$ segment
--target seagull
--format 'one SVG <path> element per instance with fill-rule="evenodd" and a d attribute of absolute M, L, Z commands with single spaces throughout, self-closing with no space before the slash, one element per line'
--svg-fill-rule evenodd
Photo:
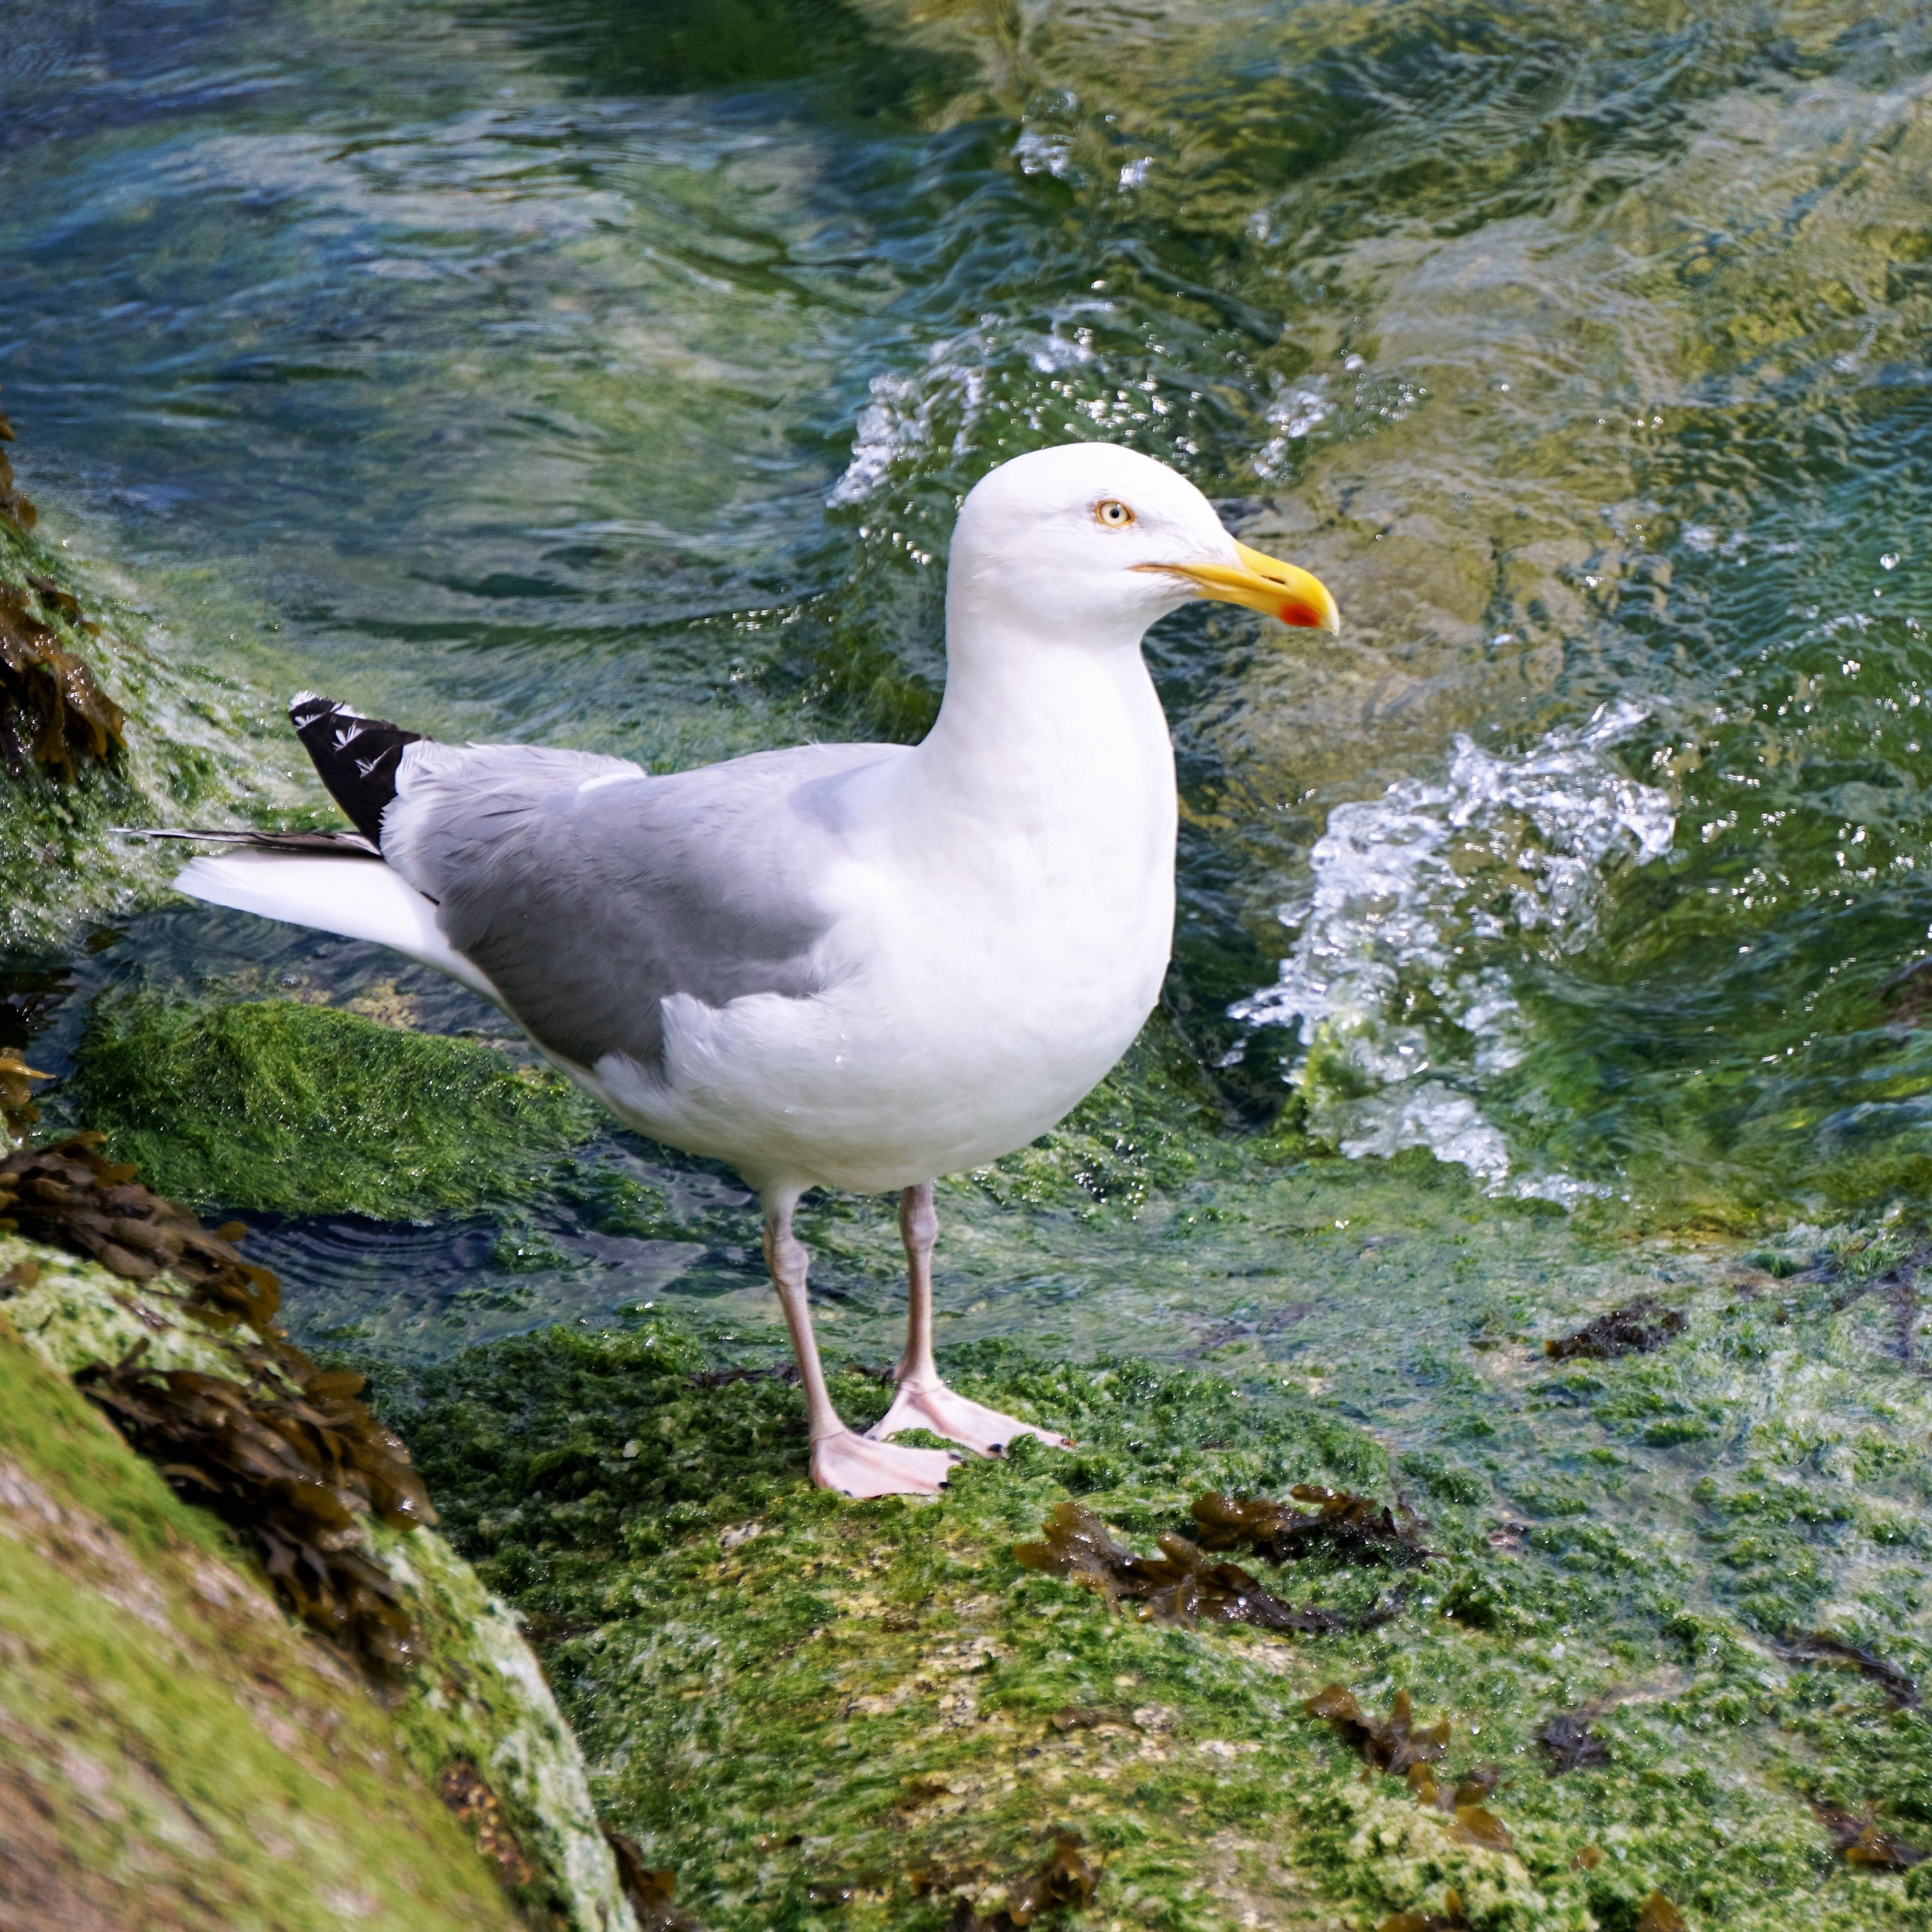
<path fill-rule="evenodd" d="M 762 1198 L 764 1257 L 788 1324 L 808 1408 L 812 1479 L 854 1497 L 935 1492 L 956 1456 L 892 1439 L 916 1429 L 987 1456 L 1027 1434 L 1064 1448 L 1065 1438 L 964 1397 L 940 1378 L 932 1346 L 935 1178 L 981 1167 L 1031 1142 L 1062 1119 L 1117 1064 L 1155 1006 L 1171 955 L 1178 802 L 1170 732 L 1140 647 L 1153 622 L 1195 598 L 1245 604 L 1298 628 L 1338 629 L 1335 602 L 1312 574 L 1238 543 L 1196 486 L 1156 460 L 1115 445 L 1084 442 L 1029 452 L 992 469 L 963 500 L 946 579 L 946 689 L 934 725 L 918 745 L 810 743 L 662 776 L 621 758 L 542 746 L 445 744 L 307 692 L 290 705 L 292 726 L 354 832 L 208 834 L 238 849 L 195 857 L 176 883 L 194 898 L 386 946 L 456 979 L 501 1007 L 548 1058 L 628 1125 L 665 1144 L 730 1164 Z M 796 1206 L 811 1188 L 896 1193 L 908 1272 L 908 1330 L 890 1412 L 864 1435 L 848 1427 L 832 1405 L 814 1337 Z"/>

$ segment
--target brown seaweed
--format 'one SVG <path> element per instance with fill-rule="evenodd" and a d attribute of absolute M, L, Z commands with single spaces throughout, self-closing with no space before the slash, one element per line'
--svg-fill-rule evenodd
<path fill-rule="evenodd" d="M 1232 1342 L 1247 1340 L 1258 1336 L 1275 1335 L 1313 1313 L 1319 1304 L 1313 1301 L 1300 1300 L 1276 1304 L 1257 1321 L 1230 1319 L 1202 1323 L 1196 1330 L 1192 1342 L 1184 1352 L 1190 1358 L 1200 1358 Z"/>
<path fill-rule="evenodd" d="M 604 1834 L 616 1862 L 620 1884 L 637 1918 L 640 1932 L 704 1932 L 699 1921 L 675 1904 L 676 1875 L 670 1868 L 653 1869 L 646 1864 L 640 1847 L 631 1838 L 605 1827 Z"/>
<path fill-rule="evenodd" d="M 1051 1853 L 1041 1865 L 1010 1883 L 1005 1906 L 989 1917 L 981 1917 L 964 1898 L 957 1903 L 948 1932 L 1012 1932 L 1032 1925 L 1048 1911 L 1081 1909 L 1091 1901 L 1101 1876 L 1100 1868 L 1086 1855 L 1082 1837 L 1077 1832 L 1058 1834 Z"/>
<path fill-rule="evenodd" d="M 445 1766 L 437 1784 L 440 1799 L 468 1833 L 481 1856 L 495 1869 L 506 1887 L 515 1890 L 531 1884 L 537 1875 L 503 1814 L 500 1802 L 471 1762 L 460 1760 Z"/>
<path fill-rule="evenodd" d="M 1010 1886 L 1004 1915 L 1016 1927 L 1030 1926 L 1042 1912 L 1054 1908 L 1077 1909 L 1090 1902 L 1100 1879 L 1100 1869 L 1085 1856 L 1080 1834 L 1066 1833 L 1058 1835 L 1047 1861 Z"/>
<path fill-rule="evenodd" d="M 3 448 L 0 450 L 0 520 L 22 535 L 32 530 L 37 520 L 37 510 L 30 500 L 16 485 L 11 465 Z M 4 411 L 0 411 L 0 444 L 15 440 L 15 432 Z"/>
<path fill-rule="evenodd" d="M 32 571 L 23 572 L 27 583 L 36 592 L 44 604 L 76 626 L 93 632 L 98 628 L 84 619 L 78 598 L 50 578 Z"/>
<path fill-rule="evenodd" d="M 0 763 L 16 780 L 36 766 L 70 782 L 77 776 L 77 758 L 104 761 L 124 746 L 124 713 L 104 692 L 86 664 L 61 644 L 57 632 L 31 611 L 23 592 L 0 582 Z"/>
<path fill-rule="evenodd" d="M 1386 1720 L 1373 1719 L 1363 1712 L 1353 1694 L 1339 1684 L 1330 1684 L 1304 1702 L 1307 1714 L 1329 1721 L 1375 1768 L 1399 1776 L 1443 1757 L 1448 1748 L 1451 1724 L 1446 1717 L 1432 1726 L 1418 1730 L 1414 1726 L 1411 1696 L 1406 1689 L 1396 1693 Z"/>
<path fill-rule="evenodd" d="M 1914 1027 L 1932 1006 L 1932 956 L 1922 956 L 1907 962 L 1880 983 L 1875 990 L 1878 1000 L 1888 1008 L 1887 1018 L 1892 1023 Z"/>
<path fill-rule="evenodd" d="M 80 1134 L 50 1146 L 22 1150 L 0 1162 L 0 1226 L 90 1256 L 124 1280 L 154 1286 L 164 1271 L 182 1286 L 188 1307 L 218 1328 L 248 1323 L 256 1338 L 237 1352 L 254 1381 L 144 1365 L 145 1342 L 116 1365 L 88 1364 L 74 1379 L 185 1498 L 212 1509 L 258 1546 L 274 1592 L 286 1608 L 378 1677 L 396 1674 L 414 1660 L 414 1632 L 397 1586 L 384 1567 L 362 1548 L 361 1510 L 398 1528 L 432 1524 L 438 1519 L 405 1448 L 359 1399 L 365 1378 L 351 1370 L 322 1370 L 272 1325 L 280 1293 L 276 1276 L 244 1260 L 234 1245 L 248 1231 L 235 1222 L 210 1233 L 185 1209 L 139 1184 L 133 1166 L 107 1161 L 100 1134 Z M 39 1270 L 31 1262 L 8 1274 L 7 1288 L 30 1287 Z"/>
<path fill-rule="evenodd" d="M 1606 1742 L 1589 1729 L 1586 1717 L 1573 1713 L 1561 1713 L 1549 1720 L 1538 1734 L 1538 1742 L 1550 1760 L 1552 1775 L 1561 1775 L 1579 1770 L 1595 1769 L 1609 1762 L 1610 1754 Z"/>
<path fill-rule="evenodd" d="M 32 1082 L 52 1077 L 28 1066 L 16 1048 L 0 1047 L 0 1130 L 10 1141 L 23 1138 L 28 1127 L 39 1119 L 39 1112 L 31 1096 Z"/>
<path fill-rule="evenodd" d="M 1646 1295 L 1603 1315 L 1568 1336 L 1544 1342 L 1545 1354 L 1553 1360 L 1577 1358 L 1612 1359 L 1628 1354 L 1652 1352 L 1686 1329 L 1688 1318 L 1681 1310 L 1664 1307 L 1653 1298 Z"/>
<path fill-rule="evenodd" d="M 399 1675 L 416 1660 L 413 1627 L 393 1578 L 363 1547 L 358 1507 L 398 1527 L 434 1521 L 427 1495 L 402 1446 L 356 1397 L 364 1378 L 348 1371 L 310 1372 L 299 1396 L 250 1388 L 225 1377 L 188 1370 L 158 1370 L 142 1365 L 145 1341 L 117 1365 L 90 1364 L 74 1377 L 76 1387 L 106 1413 L 137 1451 L 154 1462 L 178 1495 L 211 1509 L 256 1546 L 277 1594 L 291 1612 L 376 1676 Z"/>
<path fill-rule="evenodd" d="M 1406 1781 L 1419 1806 L 1451 1816 L 1458 1838 L 1492 1850 L 1506 1852 L 1514 1850 L 1514 1839 L 1504 1822 L 1486 1808 L 1486 1802 L 1501 1780 L 1500 1770 L 1493 1766 L 1477 1767 L 1454 1782 L 1438 1782 L 1429 1763 L 1412 1764 L 1406 1771 Z"/>
<path fill-rule="evenodd" d="M 1382 1922 L 1378 1932 L 1462 1932 L 1466 1925 L 1461 1896 L 1453 1887 L 1444 1889 L 1443 1911 L 1438 1913 L 1414 1908 L 1392 1915 Z"/>
<path fill-rule="evenodd" d="M 1202 1495 L 1190 1506 L 1201 1546 L 1212 1550 L 1240 1548 L 1280 1564 L 1321 1552 L 1352 1564 L 1418 1565 L 1436 1554 L 1421 1544 L 1422 1523 L 1406 1508 L 1397 1504 L 1394 1510 L 1369 1497 L 1299 1483 L 1290 1489 L 1291 1497 L 1318 1505 L 1312 1512 L 1265 1498 L 1237 1498 L 1216 1492 Z"/>
<path fill-rule="evenodd" d="M 1306 1712 L 1329 1722 L 1376 1768 L 1403 1778 L 1419 1805 L 1451 1818 L 1455 1835 L 1464 1841 L 1503 1852 L 1514 1850 L 1513 1838 L 1506 1824 L 1486 1807 L 1503 1777 L 1494 1765 L 1474 1766 L 1456 1779 L 1437 1779 L 1434 1766 L 1448 1752 L 1451 1724 L 1447 1718 L 1428 1727 L 1415 1727 L 1410 1694 L 1405 1690 L 1395 1694 L 1387 1719 L 1376 1720 L 1366 1715 L 1353 1694 L 1339 1684 L 1331 1684 L 1304 1702 Z"/>
<path fill-rule="evenodd" d="M 794 1384 L 800 1382 L 799 1371 L 793 1364 L 758 1367 L 738 1366 L 693 1372 L 685 1378 L 689 1386 L 709 1390 L 748 1382 L 770 1381 Z"/>
<path fill-rule="evenodd" d="M 1853 1669 L 1877 1684 L 1896 1709 L 1916 1709 L 1919 1707 L 1919 1692 L 1915 1680 L 1900 1666 L 1864 1647 L 1854 1646 L 1822 1634 L 1804 1634 L 1769 1646 L 1777 1655 L 1790 1663 L 1832 1664 Z"/>
<path fill-rule="evenodd" d="M 166 1270 L 183 1282 L 198 1310 L 220 1323 L 246 1321 L 265 1334 L 279 1302 L 279 1287 L 272 1273 L 245 1262 L 232 1244 L 244 1231 L 236 1223 L 210 1233 L 188 1211 L 138 1184 L 134 1168 L 105 1160 L 100 1134 L 80 1134 L 49 1146 L 21 1150 L 0 1160 L 0 1228 L 12 1228 L 29 1238 L 82 1253 L 124 1280 L 145 1283 Z"/>
<path fill-rule="evenodd" d="M 1244 1623 L 1268 1629 L 1329 1635 L 1348 1628 L 1341 1618 L 1312 1606 L 1298 1610 L 1270 1593 L 1251 1574 L 1231 1563 L 1211 1562 L 1196 1545 L 1172 1532 L 1160 1535 L 1161 1557 L 1142 1557 L 1116 1541 L 1094 1512 L 1072 1501 L 1061 1504 L 1042 1524 L 1045 1540 L 1021 1544 L 1014 1550 L 1015 1559 L 1026 1568 L 1065 1576 L 1102 1598 L 1112 1610 L 1125 1599 L 1138 1601 L 1142 1618 L 1191 1625 L 1200 1621 Z"/>
<path fill-rule="evenodd" d="M 1688 1932 L 1683 1918 L 1676 1906 L 1660 1889 L 1654 1889 L 1641 1906 L 1632 1932 Z"/>
<path fill-rule="evenodd" d="M 1855 1815 L 1826 1802 L 1815 1798 L 1809 1800 L 1813 1813 L 1832 1838 L 1840 1856 L 1846 1863 L 1868 1869 L 1888 1871 L 1903 1871 L 1926 1861 L 1929 1853 L 1879 1829 L 1872 1812 Z"/>

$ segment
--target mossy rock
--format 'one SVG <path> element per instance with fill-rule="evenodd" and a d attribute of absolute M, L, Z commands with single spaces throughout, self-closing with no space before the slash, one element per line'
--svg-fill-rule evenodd
<path fill-rule="evenodd" d="M 680 1896 L 715 1932 L 836 1924 L 851 1932 L 941 1932 L 962 1911 L 992 1919 L 1060 1836 L 1078 1834 L 1102 1878 L 1076 1927 L 1363 1928 L 1411 1910 L 1488 1932 L 1633 1932 L 1650 1893 L 1661 1889 L 1693 1929 L 1922 1927 L 1918 1879 L 1846 1862 L 1814 1805 L 1868 1816 L 1909 1845 L 1932 1841 L 1932 1733 L 1910 1682 L 1928 1661 L 1917 1549 L 1932 1543 L 1932 1391 L 1904 1371 L 1871 1380 L 1863 1342 L 1816 1288 L 1790 1314 L 1790 1346 L 1767 1363 L 1700 1304 L 1691 1336 L 1647 1358 L 1525 1366 L 1451 1402 L 1494 1419 L 1430 1445 L 1425 1388 L 1376 1418 L 1282 1385 L 1122 1360 L 1048 1361 L 1012 1344 L 974 1345 L 942 1358 L 956 1386 L 1078 1438 L 1065 1454 L 1022 1442 L 1009 1461 L 962 1464 L 941 1498 L 853 1503 L 808 1486 L 802 1400 L 776 1364 L 682 1316 L 656 1313 L 616 1334 L 558 1330 L 480 1348 L 389 1394 L 458 1543 L 524 1613 L 592 1762 L 599 1808 L 681 1877 Z M 1144 1552 L 1210 1488 L 1280 1496 L 1299 1481 L 1404 1497 L 1426 1516 L 1433 1559 L 1418 1570 L 1240 1558 L 1277 1596 L 1328 1610 L 1348 1627 L 1322 1636 L 1151 1620 L 1017 1562 L 1013 1549 L 1071 1497 Z M 1445 1780 L 1486 1764 L 1501 1774 L 1485 1820 L 1424 1808 L 1305 1703 L 1336 1682 L 1378 1716 L 1406 1689 L 1420 1722 L 1450 1720 Z M 834 1394 L 860 1426 L 884 1408 L 884 1384 L 848 1370 Z M 1539 1739 L 1566 1714 L 1601 1745 L 1568 1770 Z M 1717 1436 L 1650 1444 L 1658 1415 L 1724 1415 Z M 1782 1638 L 1799 1628 L 1837 1631 L 1840 1650 L 1801 1657 Z M 1507 1426 L 1544 1439 L 1504 1461 L 1495 1453 Z"/>
<path fill-rule="evenodd" d="M 361 1924 L 509 1932 L 520 1920 L 449 1814 L 397 1751 L 392 1726 L 358 1684 L 293 1631 L 208 1520 L 182 1503 L 0 1316 L 0 1653 L 5 1656 L 4 1722 L 0 1722 L 0 1894 L 15 1922 L 83 1931 L 138 1924 L 193 1932 L 333 1932 Z"/>
<path fill-rule="evenodd" d="M 364 1543 L 398 1586 L 419 1660 L 400 1678 L 373 1684 L 284 1617 L 248 1553 L 207 1513 L 178 1499 L 66 1380 L 90 1364 L 127 1359 L 263 1388 L 277 1382 L 276 1356 L 248 1326 L 212 1329 L 165 1277 L 136 1286 L 76 1256 L 0 1233 L 0 1549 L 23 1540 L 29 1557 L 0 1562 L 0 1654 L 9 1658 L 0 1744 L 0 1901 L 46 1895 L 46 1925 L 271 1928 L 542 1925 L 545 1932 L 631 1932 L 632 1917 L 590 1801 L 582 1756 L 512 1615 L 433 1531 L 364 1523 Z M 47 1727 L 74 1744 L 72 1754 L 28 1747 Z M 16 1628 L 33 1631 L 19 1666 L 8 1643 Z"/>
<path fill-rule="evenodd" d="M 517 1203 L 537 1192 L 558 1156 L 598 1132 L 604 1120 L 596 1105 L 559 1076 L 520 1066 L 502 1052 L 474 1041 L 400 1030 L 338 1010 L 282 1000 L 204 1004 L 136 992 L 110 998 L 97 1007 L 81 1047 L 76 1100 L 86 1118 L 162 1192 L 205 1206 L 283 1214 L 352 1213 L 396 1221 Z"/>

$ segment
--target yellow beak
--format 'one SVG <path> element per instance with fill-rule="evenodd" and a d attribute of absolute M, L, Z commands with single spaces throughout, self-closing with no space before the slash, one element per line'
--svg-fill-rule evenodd
<path fill-rule="evenodd" d="M 1163 571 L 1187 578 L 1207 599 L 1232 602 L 1259 610 L 1293 627 L 1340 631 L 1339 610 L 1330 592 L 1312 574 L 1237 542 L 1238 566 L 1207 564 L 1143 565 L 1139 568 Z"/>

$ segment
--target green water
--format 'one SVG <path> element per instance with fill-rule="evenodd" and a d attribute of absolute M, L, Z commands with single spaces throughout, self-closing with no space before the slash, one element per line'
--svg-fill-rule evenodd
<path fill-rule="evenodd" d="M 1280 1185 L 1357 1190 L 1405 1148 L 1448 1161 L 1461 1225 L 1512 1268 L 1573 1241 L 1508 1204 L 1580 1205 L 1590 1225 L 1736 1228 L 1876 1214 L 1916 1201 L 1932 1148 L 1932 1048 L 1876 991 L 1932 934 L 1923 730 L 1932 232 L 1924 99 L 1932 44 L 1916 10 L 1429 4 L 1165 8 L 514 4 L 36 4 L 10 15 L 0 53 L 0 378 L 53 535 L 130 571 L 202 662 L 269 695 L 310 683 L 440 733 L 572 742 L 674 764 L 811 736 L 917 734 L 937 696 L 944 548 L 958 496 L 1001 455 L 1076 434 L 1133 442 L 1196 476 L 1245 536 L 1318 571 L 1342 600 L 1344 638 L 1318 650 L 1222 610 L 1180 614 L 1148 645 L 1183 761 L 1182 913 L 1161 1054 L 1184 1064 L 1162 1100 L 1134 1088 L 1045 1180 L 962 1196 L 956 1280 L 1030 1270 L 1132 1309 L 1165 1346 L 1183 1285 L 1240 1281 Z M 67 1071 L 98 992 L 122 980 L 352 1002 L 446 1030 L 490 1030 L 488 1016 L 361 950 L 183 909 L 140 914 L 79 952 L 16 956 L 13 1028 Z M 495 1280 L 496 1231 L 396 1231 L 448 1294 L 506 1295 L 506 1318 L 624 1298 L 584 1270 Z M 388 1235 L 296 1226 L 276 1256 L 320 1322 L 387 1318 L 368 1270 Z M 602 1156 L 646 1187 L 701 1186 L 706 1293 L 754 1292 L 749 1225 L 724 1179 L 616 1139 Z M 883 1212 L 832 1208 L 826 1284 L 890 1300 Z M 1076 1214 L 1095 1152 L 1122 1167 L 1101 1227 Z M 1212 1202 L 1184 1267 L 1145 1234 L 1190 1221 L 1190 1199 Z M 526 1262 L 591 1227 L 561 1196 Z"/>

